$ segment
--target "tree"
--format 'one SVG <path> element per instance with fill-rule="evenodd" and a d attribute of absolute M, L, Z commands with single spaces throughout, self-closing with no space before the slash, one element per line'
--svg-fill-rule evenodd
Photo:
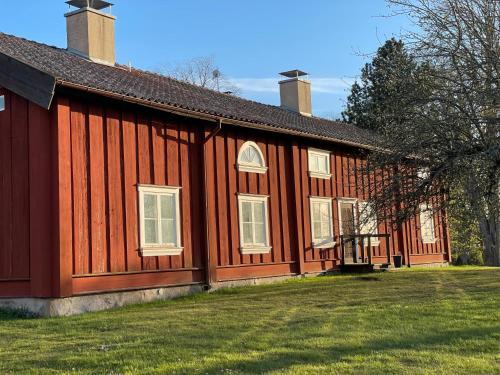
<path fill-rule="evenodd" d="M 406 14 L 414 23 L 417 30 L 407 36 L 407 45 L 412 45 L 412 54 L 420 64 L 427 64 L 426 77 L 416 77 L 424 80 L 426 90 L 410 90 L 409 95 L 398 102 L 401 106 L 397 111 L 401 116 L 383 114 L 379 120 L 385 130 L 376 139 L 377 147 L 369 153 L 367 173 L 377 174 L 371 189 L 373 203 L 381 213 L 388 212 L 399 222 L 415 216 L 422 202 L 431 202 L 433 211 L 448 207 L 452 200 L 440 198 L 450 194 L 457 188 L 462 191 L 470 213 L 478 223 L 484 248 L 484 264 L 500 266 L 500 2 L 491 0 L 387 0 L 401 14 Z"/>
<path fill-rule="evenodd" d="M 230 92 L 233 94 L 237 94 L 239 90 L 221 71 L 217 66 L 213 56 L 209 56 L 205 57 L 199 57 L 190 59 L 178 64 L 172 69 L 168 69 L 165 73 L 181 81 L 221 92 Z"/>
<path fill-rule="evenodd" d="M 363 128 L 383 132 L 388 116 L 393 121 L 404 120 L 404 113 L 400 110 L 409 104 L 407 98 L 416 96 L 415 91 L 421 95 L 426 90 L 425 81 L 421 79 L 426 76 L 426 72 L 430 67 L 426 64 L 419 64 L 415 58 L 407 51 L 403 42 L 393 38 L 386 41 L 384 45 L 380 47 L 372 61 L 366 64 L 362 70 L 360 81 L 354 83 L 347 101 L 347 108 L 342 114 L 344 120 Z"/>

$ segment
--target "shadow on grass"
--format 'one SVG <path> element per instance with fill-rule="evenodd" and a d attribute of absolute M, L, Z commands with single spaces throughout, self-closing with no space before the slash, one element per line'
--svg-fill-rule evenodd
<path fill-rule="evenodd" d="M 176 366 L 168 371 L 161 370 L 164 365 L 171 365 L 175 362 L 161 362 L 155 357 L 159 353 L 153 354 L 149 359 L 147 355 L 140 358 L 146 363 L 144 368 L 139 369 L 143 373 L 209 374 L 233 373 L 240 374 L 258 374 L 279 371 L 285 372 L 295 366 L 305 365 L 310 366 L 329 366 L 354 362 L 356 357 L 372 359 L 374 355 L 393 356 L 395 351 L 417 351 L 434 352 L 449 347 L 451 340 L 463 342 L 486 338 L 500 334 L 488 328 L 471 329 L 454 330 L 438 333 L 422 334 L 388 339 L 368 340 L 361 345 L 337 344 L 320 347 L 301 347 L 298 342 L 288 346 L 285 337 L 276 337 L 276 346 L 270 350 L 261 351 L 251 347 L 246 348 L 249 354 L 247 359 L 237 360 L 226 358 L 225 354 L 241 354 L 234 342 L 222 344 L 219 340 L 205 342 L 206 348 L 211 354 L 210 361 L 217 359 L 217 365 L 188 364 Z M 42 366 L 46 370 L 62 370 L 73 368 L 85 373 L 98 373 L 105 368 L 96 369 L 96 362 L 101 362 L 96 358 L 91 359 L 86 356 L 72 357 L 69 364 L 66 360 L 55 357 L 49 366 Z M 127 371 L 127 362 L 131 359 L 127 347 L 122 347 L 120 352 L 107 358 L 105 367 L 106 371 L 112 368 L 116 371 Z M 464 357 L 477 355 L 476 348 L 462 348 L 454 353 Z M 398 355 L 397 362 L 391 365 L 407 366 L 406 359 L 410 362 L 411 358 Z M 40 362 L 35 360 L 27 360 L 26 364 L 33 368 L 40 368 Z M 495 355 L 497 349 L 493 347 L 485 347 L 482 352 Z M 175 351 L 193 350 L 192 347 L 176 346 Z M 304 340 L 310 340 L 313 335 L 305 335 Z M 162 345 L 156 339 L 154 345 Z"/>
<path fill-rule="evenodd" d="M 39 318 L 39 316 L 27 310 L 21 309 L 16 309 L 0 308 L 0 321 L 12 321 L 19 320 L 34 319 Z"/>

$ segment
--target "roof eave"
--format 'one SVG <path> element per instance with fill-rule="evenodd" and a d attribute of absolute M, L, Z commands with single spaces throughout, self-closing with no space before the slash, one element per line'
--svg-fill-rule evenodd
<path fill-rule="evenodd" d="M 216 122 L 264 131 L 282 134 L 286 134 L 324 141 L 375 151 L 376 147 L 355 142 L 328 137 L 290 129 L 278 128 L 269 124 L 259 123 L 234 119 L 179 107 L 169 104 L 152 102 L 144 99 L 136 98 L 125 95 L 98 89 L 58 79 L 56 83 L 62 87 L 88 92 L 117 100 L 167 112 L 178 115 L 210 121 Z"/>

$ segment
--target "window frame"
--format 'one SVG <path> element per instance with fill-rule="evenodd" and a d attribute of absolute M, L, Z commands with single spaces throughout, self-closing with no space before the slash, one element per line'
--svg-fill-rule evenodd
<path fill-rule="evenodd" d="M 263 174 L 267 172 L 268 168 L 263 154 L 259 146 L 255 142 L 251 141 L 247 141 L 241 146 L 238 154 L 237 163 L 237 168 L 239 172 L 245 172 Z M 262 165 L 259 166 L 251 163 L 242 162 L 241 159 L 244 152 L 249 146 L 255 149 L 259 155 L 262 161 Z"/>
<path fill-rule="evenodd" d="M 6 100 L 5 95 L 0 95 L 0 112 L 2 112 L 6 110 Z"/>
<path fill-rule="evenodd" d="M 379 233 L 378 222 L 378 218 L 377 214 L 373 208 L 373 205 L 369 203 L 371 202 L 363 201 L 359 200 L 357 203 L 357 207 L 359 219 L 358 218 L 359 224 L 359 234 L 369 234 L 371 233 L 363 233 L 362 222 L 362 217 L 363 207 L 361 206 L 371 207 L 371 212 L 374 216 L 375 222 L 375 231 L 376 232 L 370 234 L 378 234 Z M 373 246 L 378 246 L 380 245 L 380 241 L 378 237 L 372 237 L 374 238 L 370 238 L 370 245 Z M 368 240 L 367 240 L 365 241 L 364 242 L 364 247 L 368 247 Z"/>
<path fill-rule="evenodd" d="M 434 219 L 434 214 L 431 207 L 429 209 L 429 204 L 420 204 L 420 213 L 419 217 L 420 221 L 420 233 L 421 239 L 423 244 L 433 244 L 437 241 L 436 234 L 436 229 Z M 424 223 L 426 220 L 425 215 L 428 215 L 427 219 L 431 222 L 431 232 L 432 238 L 428 236 L 424 236 Z"/>
<path fill-rule="evenodd" d="M 329 179 L 332 177 L 331 170 L 331 152 L 324 150 L 313 148 L 308 148 L 308 173 L 310 177 L 322 179 Z M 311 156 L 318 156 L 325 157 L 326 161 L 326 172 L 316 171 L 311 169 Z"/>
<path fill-rule="evenodd" d="M 323 249 L 332 248 L 336 246 L 335 236 L 333 216 L 333 198 L 328 197 L 324 197 L 310 196 L 309 199 L 310 216 L 311 234 L 311 239 L 313 248 L 318 249 Z M 323 239 L 315 238 L 315 229 L 314 222 L 313 207 L 314 203 L 324 203 L 328 204 L 329 211 L 330 237 L 327 239 Z"/>
<path fill-rule="evenodd" d="M 183 250 L 182 243 L 181 222 L 182 220 L 180 208 L 180 195 L 181 187 L 153 185 L 138 185 L 139 222 L 140 246 L 140 252 L 143 257 L 152 256 L 171 256 L 180 255 Z M 163 195 L 174 195 L 174 203 L 175 213 L 174 217 L 176 234 L 176 243 L 172 245 L 165 243 L 151 244 L 145 242 L 145 217 L 144 196 L 149 194 L 156 196 L 158 222 L 157 225 L 157 232 L 160 239 L 161 237 L 161 204 L 158 198 Z"/>
<path fill-rule="evenodd" d="M 270 245 L 269 222 L 269 212 L 268 207 L 269 195 L 259 195 L 238 193 L 238 218 L 239 226 L 240 248 L 240 252 L 245 255 L 250 254 L 269 254 L 273 247 Z M 255 243 L 249 244 L 244 243 L 243 227 L 243 215 L 242 204 L 245 202 L 251 202 L 252 204 L 256 202 L 264 204 L 264 221 L 266 241 L 264 245 Z M 253 214 L 253 204 L 252 207 L 252 218 L 254 221 Z M 253 234 L 255 238 L 255 231 Z M 254 225 L 255 221 L 252 222 Z"/>

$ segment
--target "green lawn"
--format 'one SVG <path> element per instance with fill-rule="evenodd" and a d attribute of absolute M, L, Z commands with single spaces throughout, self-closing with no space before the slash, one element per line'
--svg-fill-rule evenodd
<path fill-rule="evenodd" d="M 42 319 L 22 319 L 6 313 L 0 313 L 0 374 L 12 373 L 159 374 L 381 374 L 405 373 L 426 374 L 500 374 L 500 269 L 451 268 L 445 269 L 418 270 L 354 276 L 317 277 L 264 286 L 228 290 L 169 301 L 68 318 Z"/>

